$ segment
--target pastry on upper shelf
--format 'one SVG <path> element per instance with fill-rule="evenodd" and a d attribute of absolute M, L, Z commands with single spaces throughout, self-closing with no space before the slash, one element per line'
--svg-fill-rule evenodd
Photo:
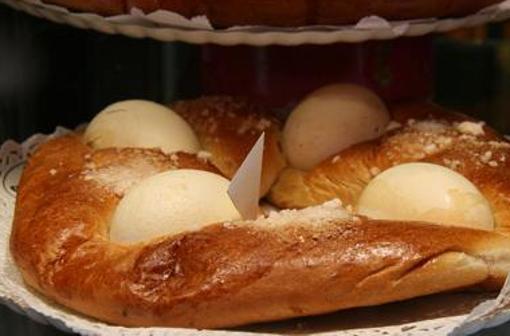
<path fill-rule="evenodd" d="M 126 2 L 119 0 L 44 0 L 44 2 L 56 4 L 75 10 L 97 13 L 107 15 L 122 14 L 135 7 L 141 9 L 147 13 L 161 9 L 175 12 L 189 18 L 202 15 L 206 15 L 213 25 L 217 27 L 227 27 L 241 25 L 260 25 L 290 27 L 310 25 L 336 25 L 353 24 L 365 17 L 375 15 L 391 20 L 404 20 L 437 17 L 457 17 L 475 13 L 488 6 L 501 2 L 501 0 L 407 0 L 403 1 L 365 0 L 350 1 L 340 0 L 290 0 L 286 1 L 276 0 L 239 0 L 130 0 Z"/>
<path fill-rule="evenodd" d="M 121 0 L 94 0 L 90 1 L 86 0 L 41 0 L 45 3 L 52 4 L 62 6 L 74 11 L 94 13 L 106 16 L 111 16 L 118 15 L 126 13 L 126 5 L 125 1 Z"/>

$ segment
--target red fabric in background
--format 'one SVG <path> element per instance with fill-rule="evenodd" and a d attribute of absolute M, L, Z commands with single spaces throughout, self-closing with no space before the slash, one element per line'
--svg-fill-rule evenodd
<path fill-rule="evenodd" d="M 203 47 L 202 58 L 202 82 L 204 94 L 226 94 L 240 96 L 249 96 L 272 107 L 282 108 L 293 104 L 306 94 L 321 86 L 336 82 L 347 82 L 356 83 L 370 87 L 388 101 L 421 98 L 429 98 L 433 91 L 433 70 L 432 37 L 420 37 L 418 38 L 406 38 L 390 41 L 374 41 L 358 44 L 338 44 L 322 46 L 276 47 L 267 47 L 257 48 L 245 46 L 225 47 L 208 45 Z"/>

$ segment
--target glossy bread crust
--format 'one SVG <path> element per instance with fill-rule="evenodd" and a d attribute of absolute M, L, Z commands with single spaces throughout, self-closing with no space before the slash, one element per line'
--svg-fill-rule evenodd
<path fill-rule="evenodd" d="M 45 2 L 59 4 L 79 11 L 95 12 L 106 15 L 121 14 L 134 7 L 139 8 L 148 13 L 161 9 L 169 10 L 180 14 L 188 18 L 199 15 L 207 15 L 214 26 L 223 27 L 242 25 L 297 26 L 322 24 L 331 25 L 352 24 L 364 17 L 376 15 L 393 20 L 400 20 L 435 17 L 449 17 L 462 16 L 474 13 L 490 5 L 501 2 L 501 0 L 366 0 L 349 1 L 333 0 L 186 0 L 130 0 L 126 2 L 119 0 L 104 1 L 100 0 L 45 0 Z"/>
<path fill-rule="evenodd" d="M 371 179 L 383 171 L 400 164 L 412 162 L 426 162 L 440 165 L 454 170 L 463 175 L 475 185 L 489 201 L 495 217 L 496 231 L 510 235 L 510 143 L 486 125 L 464 115 L 447 110 L 433 104 L 415 103 L 408 103 L 395 106 L 390 109 L 393 120 L 398 121 L 401 127 L 387 133 L 378 139 L 356 145 L 328 159 L 309 171 L 302 171 L 289 167 L 283 172 L 269 194 L 271 202 L 282 208 L 303 208 L 315 205 L 336 197 L 342 200 L 346 206 L 355 206 L 362 192 Z M 482 133 L 474 134 L 458 125 L 466 121 L 469 125 L 478 128 Z"/>
<path fill-rule="evenodd" d="M 253 104 L 244 99 L 225 96 L 210 96 L 192 100 L 178 102 L 170 107 L 185 119 L 195 131 L 203 148 L 211 154 L 211 161 L 228 179 L 233 177 L 249 152 L 264 131 L 265 141 L 263 157 L 263 170 L 260 193 L 261 197 L 267 194 L 281 172 L 286 166 L 286 161 L 280 149 L 281 123 L 261 107 Z"/>
<path fill-rule="evenodd" d="M 168 326 L 215 328 L 329 312 L 345 308 L 377 304 L 475 285 L 500 286 L 509 270 L 510 239 L 495 233 L 414 223 L 372 221 L 359 217 L 323 222 L 318 225 L 291 223 L 277 227 L 249 222 L 236 225 L 215 224 L 200 231 L 155 240 L 135 245 L 119 245 L 108 240 L 108 221 L 120 198 L 114 189 L 107 187 L 87 172 L 122 167 L 138 171 L 142 179 L 147 166 L 154 167 L 154 172 L 174 167 L 171 159 L 149 150 L 92 152 L 75 136 L 66 136 L 43 145 L 30 161 L 24 173 L 20 186 L 11 241 L 11 251 L 27 283 L 46 296 L 72 309 L 110 323 L 131 326 Z M 180 161 L 183 166 L 199 168 L 201 164 L 190 158 Z"/>
<path fill-rule="evenodd" d="M 150 149 L 110 149 L 94 151 L 83 143 L 79 135 L 69 135 L 43 144 L 30 160 L 23 174 L 19 187 L 10 246 L 12 254 L 27 284 L 50 299 L 84 314 L 113 324 L 131 326 L 170 326 L 204 328 L 218 328 L 325 313 L 352 307 L 375 305 L 445 291 L 470 287 L 498 288 L 510 270 L 510 238 L 500 233 L 411 222 L 379 221 L 347 214 L 339 217 L 321 216 L 322 210 L 282 214 L 284 220 L 272 218 L 250 222 L 214 224 L 199 231 L 164 237 L 133 245 L 120 245 L 109 240 L 109 220 L 126 189 L 145 178 L 164 170 L 184 168 L 216 170 L 210 163 L 192 155 L 179 154 L 169 155 Z M 484 184 L 496 187 L 501 183 L 488 177 Z M 492 206 L 501 199 L 488 195 Z M 417 110 L 407 110 L 412 115 L 418 116 Z M 185 105 L 204 104 L 203 100 Z"/>

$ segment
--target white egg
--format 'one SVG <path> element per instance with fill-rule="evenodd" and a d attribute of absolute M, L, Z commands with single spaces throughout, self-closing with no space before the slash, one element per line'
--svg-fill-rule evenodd
<path fill-rule="evenodd" d="M 385 171 L 373 179 L 364 190 L 358 202 L 357 209 L 360 214 L 374 219 L 424 221 L 443 225 L 469 227 L 479 229 L 490 230 L 494 229 L 494 219 L 489 203 L 473 183 L 457 172 L 438 165 L 423 163 L 410 163 L 393 167 Z"/>
<path fill-rule="evenodd" d="M 359 86 L 346 84 L 337 84 L 324 87 L 312 93 L 301 102 L 290 115 L 286 122 L 283 133 L 283 149 L 291 165 L 296 168 L 304 170 L 309 170 L 329 157 L 355 144 L 379 137 L 385 130 L 390 121 L 390 117 L 385 105 L 379 97 L 369 90 Z"/>
<path fill-rule="evenodd" d="M 84 135 L 84 140 L 96 149 L 115 147 L 158 148 L 168 153 L 179 151 L 194 153 L 200 151 L 200 145 L 197 137 L 186 121 L 177 114 L 165 106 L 152 102 L 140 100 L 132 100 L 116 103 L 109 106 L 97 115 L 88 126 Z"/>
<path fill-rule="evenodd" d="M 227 194 L 230 181 L 219 175 L 204 171 L 183 169 L 165 172 L 146 179 L 130 189 L 117 206 L 110 225 L 110 238 L 117 242 L 136 242 L 150 239 L 166 235 L 173 235 L 185 232 L 199 230 L 205 226 L 211 224 L 241 219 L 240 215 Z"/>

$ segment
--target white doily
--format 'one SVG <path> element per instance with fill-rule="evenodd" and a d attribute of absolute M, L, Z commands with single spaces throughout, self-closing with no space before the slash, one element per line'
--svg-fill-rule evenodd
<path fill-rule="evenodd" d="M 289 322 L 287 328 L 281 323 L 251 327 L 234 331 L 200 331 L 188 329 L 164 328 L 127 328 L 108 325 L 85 317 L 47 300 L 25 286 L 9 252 L 9 241 L 17 183 L 25 161 L 38 146 L 49 138 L 64 134 L 69 131 L 59 127 L 51 136 L 35 135 L 22 144 L 11 141 L 4 142 L 0 149 L 0 301 L 17 312 L 43 324 L 50 324 L 64 331 L 70 331 L 85 335 L 134 336 L 155 336 L 160 335 L 193 336 L 199 333 L 214 336 L 260 335 L 271 333 L 298 333 L 346 336 L 370 336 L 393 335 L 423 336 L 436 335 L 464 335 L 484 328 L 498 325 L 510 320 L 510 285 L 506 285 L 499 297 L 489 302 L 478 294 L 450 294 L 372 308 L 365 308 L 352 311 L 342 312 L 317 319 L 325 320 L 330 325 L 337 319 L 341 330 L 321 327 L 315 330 L 314 318 L 305 319 L 301 322 Z M 470 311 L 473 306 L 480 301 L 484 301 L 469 316 L 467 320 L 465 313 Z M 416 310 L 424 311 L 420 313 L 408 315 Z M 417 318 L 421 314 L 425 321 Z M 459 307 L 466 304 L 463 311 Z M 364 329 L 360 326 L 371 326 Z"/>
<path fill-rule="evenodd" d="M 364 18 L 354 25 L 336 26 L 309 26 L 294 28 L 285 28 L 258 26 L 250 26 L 232 27 L 228 29 L 213 29 L 206 17 L 197 17 L 190 20 L 172 12 L 160 11 L 146 15 L 141 11 L 134 9 L 130 14 L 106 18 L 92 13 L 70 13 L 67 9 L 57 6 L 44 4 L 39 0 L 0 0 L 2 2 L 14 8 L 55 22 L 68 24 L 81 29 L 91 29 L 108 34 L 120 34 L 135 38 L 150 38 L 166 42 L 175 41 L 180 41 L 197 44 L 211 43 L 223 45 L 233 45 L 244 44 L 258 46 L 277 45 L 328 44 L 340 42 L 355 43 L 370 40 L 381 40 L 392 39 L 404 36 L 418 36 L 478 25 L 490 22 L 500 21 L 510 18 L 510 0 L 485 9 L 475 14 L 459 18 L 438 19 L 434 18 L 406 21 L 390 21 L 377 17 L 368 17 Z"/>

